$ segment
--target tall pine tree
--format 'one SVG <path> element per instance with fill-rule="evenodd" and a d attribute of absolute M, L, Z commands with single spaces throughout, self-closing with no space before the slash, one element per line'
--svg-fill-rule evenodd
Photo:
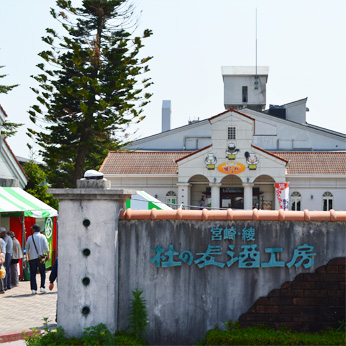
<path fill-rule="evenodd" d="M 114 150 L 124 145 L 124 131 L 130 122 L 143 120 L 143 108 L 149 101 L 151 94 L 143 90 L 152 84 L 149 77 L 139 81 L 139 76 L 149 71 L 147 64 L 151 57 L 141 59 L 137 56 L 143 46 L 142 39 L 151 36 L 151 30 L 145 30 L 142 37 L 132 37 L 129 31 L 133 27 L 126 27 L 133 17 L 134 8 L 125 0 L 83 0 L 81 8 L 72 7 L 72 0 L 57 0 L 58 11 L 51 9 L 51 15 L 60 22 L 68 34 L 61 36 L 53 29 L 46 29 L 48 35 L 42 38 L 51 48 L 38 54 L 48 63 L 37 64 L 42 73 L 33 77 L 39 84 L 39 89 L 31 88 L 37 95 L 38 104 L 31 107 L 29 114 L 31 120 L 39 126 L 39 130 L 29 129 L 28 133 L 41 147 L 40 153 L 48 169 L 48 182 L 54 187 L 74 187 L 77 179 L 82 177 L 86 169 L 98 169 L 109 150 Z"/>
<path fill-rule="evenodd" d="M 23 125 L 23 124 L 14 123 L 7 121 L 5 121 L 0 127 L 0 135 L 6 138 L 7 138 L 16 134 L 17 130 L 17 128 Z M 1 85 L 0 83 L 0 94 L 6 94 L 9 92 L 14 88 L 18 86 L 18 84 L 14 85 Z M 1 76 L 0 74 L 0 78 L 3 78 L 7 76 L 6 74 L 2 74 Z M 5 66 L 0 66 L 0 69 L 4 67 Z"/>

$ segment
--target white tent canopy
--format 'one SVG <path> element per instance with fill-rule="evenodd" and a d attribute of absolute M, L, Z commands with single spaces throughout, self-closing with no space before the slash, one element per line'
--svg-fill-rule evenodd
<path fill-rule="evenodd" d="M 169 206 L 144 191 L 137 191 L 137 194 L 131 196 L 131 199 L 127 200 L 126 203 L 126 209 L 130 208 L 133 210 L 150 210 L 156 208 L 154 209 L 163 210 L 173 210 Z"/>
<path fill-rule="evenodd" d="M 58 215 L 57 211 L 25 191 L 18 187 L 0 187 L 0 213 L 9 213 L 22 212 L 27 217 L 42 218 L 53 217 Z"/>

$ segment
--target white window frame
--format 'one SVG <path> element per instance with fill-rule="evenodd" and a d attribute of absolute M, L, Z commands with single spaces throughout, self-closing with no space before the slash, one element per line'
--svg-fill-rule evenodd
<path fill-rule="evenodd" d="M 302 210 L 302 199 L 301 194 L 297 191 L 293 191 L 290 196 L 290 210 L 298 211 Z M 298 210 L 297 206 L 298 208 L 298 202 L 300 203 L 299 208 Z M 293 207 L 294 204 L 294 209 Z"/>
<path fill-rule="evenodd" d="M 166 204 L 174 209 L 175 205 L 177 205 L 177 195 L 174 191 L 170 190 L 171 191 L 168 191 L 165 197 Z M 173 203 L 174 202 L 176 203 Z"/>
<path fill-rule="evenodd" d="M 227 131 L 227 136 L 230 141 L 232 139 L 235 140 L 237 136 L 236 135 L 236 127 L 234 126 L 228 126 Z"/>
<path fill-rule="evenodd" d="M 329 191 L 327 191 L 323 193 L 322 200 L 322 210 L 324 211 L 328 211 L 332 209 L 333 209 L 333 201 L 334 197 L 332 193 Z M 325 203 L 327 203 L 327 210 L 325 210 L 324 205 L 325 207 Z"/>

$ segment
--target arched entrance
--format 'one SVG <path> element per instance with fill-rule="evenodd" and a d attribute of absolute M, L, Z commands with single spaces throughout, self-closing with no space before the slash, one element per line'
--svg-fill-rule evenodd
<path fill-rule="evenodd" d="M 244 190 L 241 179 L 234 175 L 228 175 L 221 180 L 220 194 L 220 208 L 244 209 Z"/>
<path fill-rule="evenodd" d="M 273 178 L 267 175 L 261 175 L 254 180 L 253 195 L 253 207 L 264 210 L 275 210 L 275 182 Z"/>
<path fill-rule="evenodd" d="M 209 202 L 208 201 L 210 197 L 210 192 L 209 181 L 205 176 L 201 175 L 195 175 L 189 179 L 190 189 L 190 204 L 189 209 L 195 210 L 202 209 L 208 206 Z"/>

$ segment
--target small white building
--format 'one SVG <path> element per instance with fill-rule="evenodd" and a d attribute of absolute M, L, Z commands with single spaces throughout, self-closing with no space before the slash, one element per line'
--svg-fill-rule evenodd
<path fill-rule="evenodd" d="M 135 141 L 127 149 L 133 150 L 125 152 L 110 152 L 100 169 L 111 182 L 113 187 L 144 190 L 166 203 L 176 207 L 182 204 L 187 208 L 219 208 L 250 209 L 255 207 L 261 209 L 280 209 L 275 193 L 274 183 L 290 183 L 290 210 L 308 210 L 346 210 L 346 135 L 311 125 L 306 122 L 307 98 L 280 106 L 270 105 L 269 110 L 264 110 L 268 72 L 266 67 L 222 67 L 225 89 L 225 111 L 208 119 L 192 122 L 185 126 L 170 130 L 165 126 L 164 132 Z M 166 116 L 170 113 L 165 100 L 164 108 L 165 124 L 169 124 Z"/>
<path fill-rule="evenodd" d="M 0 186 L 14 187 L 18 187 L 23 188 L 27 185 L 28 179 L 22 167 L 15 156 L 3 135 L 1 133 L 1 129 L 7 118 L 7 114 L 0 104 Z"/>

